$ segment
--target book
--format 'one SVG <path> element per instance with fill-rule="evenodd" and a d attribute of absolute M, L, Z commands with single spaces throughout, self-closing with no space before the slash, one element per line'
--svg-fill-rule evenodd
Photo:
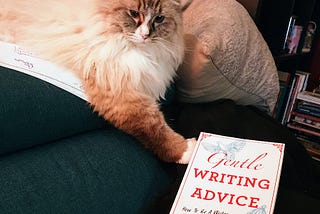
<path fill-rule="evenodd" d="M 280 88 L 277 101 L 274 112 L 273 113 L 273 117 L 279 121 L 281 117 L 281 114 L 283 110 L 285 103 L 287 91 L 289 87 L 288 84 L 281 81 L 279 85 L 280 87 Z"/>
<path fill-rule="evenodd" d="M 287 92 L 290 87 L 290 84 L 291 74 L 288 72 L 278 70 L 278 72 L 279 84 L 280 88 L 277 100 L 276 105 L 272 114 L 273 117 L 279 121 L 281 120 L 281 116 L 283 111 L 284 111 L 284 105 L 286 104 L 286 100 Z"/>
<path fill-rule="evenodd" d="M 292 29 L 292 30 L 289 41 L 288 48 L 288 52 L 289 54 L 293 54 L 297 53 L 297 49 L 299 45 L 300 40 L 302 31 L 303 29 L 303 27 L 299 25 L 294 25 Z"/>
<path fill-rule="evenodd" d="M 311 121 L 316 124 L 319 124 L 318 126 L 320 126 L 320 118 L 319 117 L 315 117 L 311 115 L 303 114 L 305 113 L 300 113 L 296 111 L 293 111 L 292 114 L 295 118 L 297 117 L 301 118 L 306 121 Z"/>
<path fill-rule="evenodd" d="M 290 17 L 286 33 L 285 40 L 283 46 L 283 50 L 287 53 L 289 50 L 289 46 L 291 39 L 292 32 L 295 25 L 296 21 L 298 17 L 294 15 Z"/>
<path fill-rule="evenodd" d="M 320 137 L 320 133 L 319 130 L 312 129 L 309 127 L 304 126 L 300 124 L 294 123 L 290 123 L 286 125 L 288 126 L 286 127 L 293 129 L 297 131 L 303 132 L 317 137 Z"/>
<path fill-rule="evenodd" d="M 320 141 L 320 94 L 312 92 L 306 91 L 302 91 L 297 94 L 297 99 L 295 107 L 291 113 L 291 118 L 287 126 L 289 128 L 297 135 L 302 136 L 308 136 L 308 141 L 319 143 Z M 316 153 L 311 150 L 310 146 L 307 150 L 314 155 Z M 305 138 L 303 142 L 305 145 Z"/>
<path fill-rule="evenodd" d="M 303 91 L 299 93 L 298 92 L 297 99 L 298 99 L 306 101 L 312 103 L 319 105 L 320 105 L 320 94 L 315 93 L 307 91 Z"/>
<path fill-rule="evenodd" d="M 282 120 L 282 124 L 285 124 L 289 122 L 291 117 L 291 113 L 293 109 L 297 99 L 298 93 L 302 92 L 306 87 L 308 79 L 310 74 L 305 72 L 299 71 L 298 70 L 295 74 L 293 83 L 292 84 L 292 92 L 288 98 L 288 100 L 284 113 Z"/>
<path fill-rule="evenodd" d="M 314 159 L 318 161 L 320 160 L 320 138 L 318 138 L 316 137 L 303 132 L 304 133 L 296 133 L 296 136 L 299 142 L 304 146 L 311 156 Z"/>
<path fill-rule="evenodd" d="M 303 125 L 304 126 L 309 127 L 313 129 L 317 129 L 320 133 L 320 122 L 317 122 L 313 120 L 307 119 L 303 117 L 298 116 L 294 116 L 294 119 L 293 117 L 292 122 Z"/>
<path fill-rule="evenodd" d="M 183 179 L 170 212 L 170 214 L 200 213 L 213 214 L 233 214 L 273 213 L 280 177 L 285 145 L 281 143 L 268 142 L 236 138 L 201 132 L 194 152 Z"/>
<path fill-rule="evenodd" d="M 283 82 L 289 84 L 291 75 L 290 72 L 287 72 L 278 70 L 278 77 L 280 82 Z"/>
<path fill-rule="evenodd" d="M 56 86 L 68 92 L 81 98 L 81 99 L 88 100 L 85 93 L 81 82 L 79 78 L 75 76 L 72 72 L 64 68 L 53 63 L 40 58 L 33 52 L 23 47 L 13 44 L 0 41 L 0 66 L 6 67 L 14 70 L 37 78 L 47 82 Z"/>
<path fill-rule="evenodd" d="M 306 72 L 298 70 L 295 72 L 299 75 L 303 76 L 303 82 L 301 86 L 302 87 L 301 91 L 305 91 L 307 87 L 310 76 L 310 73 L 308 72 Z"/>
<path fill-rule="evenodd" d="M 303 102 L 299 102 L 296 108 L 296 110 L 299 114 L 300 113 L 316 117 L 316 118 L 320 118 L 320 106 L 312 103 L 301 101 Z"/>
<path fill-rule="evenodd" d="M 288 92 L 286 96 L 286 101 L 283 105 L 283 110 L 281 119 L 281 123 L 284 124 L 286 123 L 287 119 L 288 111 L 291 98 L 296 84 L 296 77 L 294 77 L 291 84 L 288 89 Z"/>

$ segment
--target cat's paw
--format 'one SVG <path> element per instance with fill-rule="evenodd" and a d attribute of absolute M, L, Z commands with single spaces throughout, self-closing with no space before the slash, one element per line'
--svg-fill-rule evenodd
<path fill-rule="evenodd" d="M 182 164 L 188 164 L 190 160 L 194 150 L 196 143 L 197 142 L 195 138 L 191 138 L 186 140 L 187 144 L 187 149 L 183 154 L 181 158 L 181 159 L 178 160 L 177 163 Z"/>

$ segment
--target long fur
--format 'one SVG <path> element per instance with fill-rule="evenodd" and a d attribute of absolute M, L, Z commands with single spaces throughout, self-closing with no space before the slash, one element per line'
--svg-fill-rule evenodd
<path fill-rule="evenodd" d="M 161 158 L 166 161 L 179 161 L 186 152 L 190 153 L 186 140 L 169 128 L 157 106 L 156 101 L 159 97 L 163 97 L 167 87 L 173 79 L 176 71 L 183 58 L 183 48 L 181 12 L 180 0 L 58 0 L 0 0 L 0 39 L 29 47 L 51 61 L 58 63 L 74 71 L 83 82 L 90 103 L 99 114 L 119 128 L 134 136 Z M 159 31 L 159 35 L 154 38 L 147 44 L 140 44 L 131 41 L 125 32 L 129 25 L 130 21 L 123 12 L 124 7 L 132 8 L 143 5 L 147 9 L 151 4 L 159 6 L 159 1 L 168 21 L 165 26 Z"/>

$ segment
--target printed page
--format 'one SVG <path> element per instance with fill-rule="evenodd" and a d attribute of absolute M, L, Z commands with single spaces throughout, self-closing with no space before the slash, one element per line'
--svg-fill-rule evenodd
<path fill-rule="evenodd" d="M 61 67 L 48 61 L 38 58 L 35 54 L 30 51 L 26 49 L 13 44 L 8 43 L 0 41 L 0 66 L 6 67 L 35 77 L 45 81 L 56 86 L 65 90 L 81 98 L 82 99 L 87 100 L 87 98 L 82 85 L 80 79 L 75 76 L 72 72 Z"/>

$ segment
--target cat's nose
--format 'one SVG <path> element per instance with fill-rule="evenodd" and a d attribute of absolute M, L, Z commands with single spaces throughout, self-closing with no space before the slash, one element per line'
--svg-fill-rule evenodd
<path fill-rule="evenodd" d="M 141 37 L 141 38 L 145 40 L 149 37 L 150 33 L 149 27 L 145 24 L 142 24 L 139 29 L 139 33 Z"/>
<path fill-rule="evenodd" d="M 149 34 L 141 34 L 142 39 L 146 40 L 149 36 Z"/>

